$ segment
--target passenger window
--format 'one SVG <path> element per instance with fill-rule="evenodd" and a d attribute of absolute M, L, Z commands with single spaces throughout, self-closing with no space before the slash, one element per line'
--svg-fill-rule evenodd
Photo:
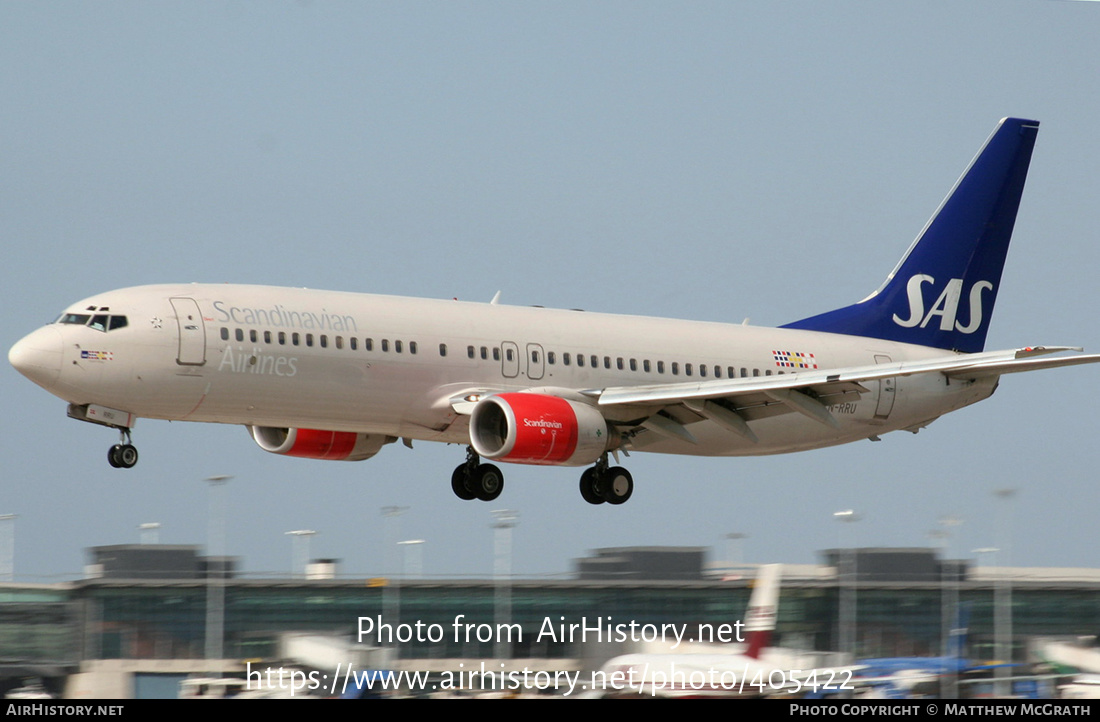
<path fill-rule="evenodd" d="M 686 376 L 693 376 L 693 365 L 690 363 L 685 363 L 684 367 Z"/>
<path fill-rule="evenodd" d="M 616 361 L 617 369 L 620 370 L 624 370 L 624 359 L 621 357 L 617 357 Z"/>
<path fill-rule="evenodd" d="M 578 367 L 584 367 L 584 362 L 585 360 L 583 354 L 577 354 L 576 359 L 576 363 Z"/>
<path fill-rule="evenodd" d="M 467 347 L 468 357 L 469 358 L 474 360 L 476 356 L 475 347 L 471 345 Z"/>
<path fill-rule="evenodd" d="M 270 331 L 266 330 L 264 332 L 264 344 L 272 344 L 272 335 Z"/>
<path fill-rule="evenodd" d="M 672 362 L 671 365 L 671 371 L 673 375 L 679 375 L 679 363 L 677 362 Z"/>
<path fill-rule="evenodd" d="M 506 360 L 510 362 L 514 360 L 514 356 L 513 349 L 507 349 L 506 352 Z"/>
<path fill-rule="evenodd" d="M 389 352 L 389 339 L 382 339 L 380 346 L 382 352 Z"/>
<path fill-rule="evenodd" d="M 394 348 L 396 353 L 403 353 L 403 342 L 400 340 L 394 340 Z"/>
<path fill-rule="evenodd" d="M 349 337 L 349 343 L 350 349 L 354 351 L 358 350 L 358 341 L 356 337 Z"/>
<path fill-rule="evenodd" d="M 657 363 L 657 371 L 660 375 L 665 373 L 665 366 L 664 361 L 659 360 Z"/>
<path fill-rule="evenodd" d="M 439 343 L 439 353 L 441 357 L 446 357 L 447 353 L 447 347 L 445 343 Z"/>
<path fill-rule="evenodd" d="M 531 353 L 531 360 L 532 362 L 537 364 L 539 362 L 539 358 L 538 353 L 536 350 L 532 350 Z"/>
<path fill-rule="evenodd" d="M 238 342 L 244 342 L 244 337 L 243 330 L 238 327 L 235 331 L 235 337 Z"/>
<path fill-rule="evenodd" d="M 291 336 L 292 345 L 296 346 L 300 346 L 300 334 L 297 332 L 293 332 Z"/>
<path fill-rule="evenodd" d="M 483 360 L 488 360 L 488 351 L 487 347 L 483 346 L 480 349 L 480 358 Z"/>
<path fill-rule="evenodd" d="M 327 348 L 328 344 L 327 334 L 322 334 L 319 338 L 320 346 L 323 348 Z"/>
<path fill-rule="evenodd" d="M 344 347 L 343 337 L 338 335 L 335 339 L 335 346 L 338 350 L 342 350 Z"/>
<path fill-rule="evenodd" d="M 705 364 L 700 364 L 700 376 L 702 377 L 706 377 L 707 375 L 707 368 Z"/>
<path fill-rule="evenodd" d="M 611 360 L 609 356 L 605 356 L 604 359 L 604 368 L 607 369 L 611 369 Z"/>
<path fill-rule="evenodd" d="M 364 349 L 367 351 L 373 351 L 373 338 L 364 338 Z"/>
<path fill-rule="evenodd" d="M 257 343 L 258 339 L 258 333 L 255 329 L 251 329 L 249 333 L 250 337 L 250 341 L 253 343 Z"/>
<path fill-rule="evenodd" d="M 286 332 L 278 332 L 278 345 L 286 345 Z"/>
<path fill-rule="evenodd" d="M 414 354 L 413 355 L 417 354 L 417 342 L 413 341 L 409 343 L 409 348 L 410 354 Z"/>
<path fill-rule="evenodd" d="M 637 363 L 636 359 L 631 358 L 629 361 L 629 366 L 631 371 L 637 371 Z"/>
<path fill-rule="evenodd" d="M 570 365 L 570 353 L 566 352 L 562 354 L 563 365 L 568 366 Z"/>
<path fill-rule="evenodd" d="M 222 327 L 220 334 L 221 339 L 227 341 L 229 340 L 229 331 L 227 327 Z"/>
<path fill-rule="evenodd" d="M 595 355 L 591 355 L 590 358 L 590 366 L 593 368 L 598 368 L 598 357 Z"/>
<path fill-rule="evenodd" d="M 650 362 L 649 360 L 644 360 L 643 363 L 643 371 L 647 373 L 650 373 L 651 369 Z"/>
<path fill-rule="evenodd" d="M 314 342 L 313 334 L 308 333 L 305 335 L 306 347 L 312 347 Z"/>
<path fill-rule="evenodd" d="M 556 353 L 551 351 L 552 352 L 547 352 L 547 360 L 550 365 L 556 365 Z"/>
<path fill-rule="evenodd" d="M 494 361 L 500 361 L 500 351 L 499 347 L 494 347 L 493 350 L 493 357 Z"/>

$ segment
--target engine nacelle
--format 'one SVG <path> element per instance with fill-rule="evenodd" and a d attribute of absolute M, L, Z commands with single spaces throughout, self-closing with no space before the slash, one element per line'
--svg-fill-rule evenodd
<path fill-rule="evenodd" d="M 578 466 L 594 463 L 609 447 L 610 437 L 606 420 L 598 410 L 589 405 L 557 397 L 531 393 L 504 393 L 483 398 L 473 409 L 470 421 L 471 444 L 480 456 L 493 460 L 528 464 Z"/>
<path fill-rule="evenodd" d="M 382 435 L 307 429 L 248 426 L 249 433 L 262 449 L 271 453 L 314 459 L 358 461 L 371 458 L 386 444 L 395 441 L 394 437 Z"/>

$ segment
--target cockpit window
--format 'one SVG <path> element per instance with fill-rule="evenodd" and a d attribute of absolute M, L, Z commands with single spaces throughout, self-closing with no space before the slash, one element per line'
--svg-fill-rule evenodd
<path fill-rule="evenodd" d="M 75 325 L 85 325 L 97 330 L 104 332 L 126 327 L 129 323 L 126 316 L 117 315 L 95 314 L 63 313 L 55 323 Z"/>

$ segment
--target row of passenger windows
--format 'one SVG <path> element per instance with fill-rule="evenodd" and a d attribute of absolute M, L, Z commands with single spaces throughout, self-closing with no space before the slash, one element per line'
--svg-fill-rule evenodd
<path fill-rule="evenodd" d="M 602 367 L 606 369 L 629 370 L 635 372 L 653 373 L 677 375 L 692 376 L 720 378 L 746 378 L 772 375 L 773 371 L 767 368 L 762 375 L 760 369 L 754 368 L 701 364 L 670 362 L 666 365 L 664 359 L 653 362 L 648 359 L 639 360 L 630 358 L 602 356 Z M 594 354 L 573 354 L 566 352 L 560 354 L 561 366 L 575 365 L 580 368 L 586 367 L 595 369 L 601 367 L 601 357 Z M 490 354 L 493 361 L 501 361 L 501 349 L 497 347 L 476 347 L 471 345 L 466 348 L 469 359 L 489 360 Z M 551 351 L 545 354 L 546 364 L 557 365 L 559 358 L 557 352 Z M 531 350 L 531 364 L 540 364 L 539 351 Z M 506 361 L 513 361 L 513 349 L 505 349 Z M 778 374 L 784 373 L 781 369 Z"/>
<path fill-rule="evenodd" d="M 743 378 L 773 375 L 771 369 L 762 370 L 755 368 L 701 364 L 659 361 L 606 356 L 600 357 L 594 354 L 571 353 L 550 351 L 545 353 L 545 362 L 549 365 L 575 366 L 581 368 L 628 370 L 636 372 L 678 375 L 706 378 Z M 236 341 L 269 344 L 343 349 L 373 351 L 377 349 L 386 352 L 418 354 L 418 342 L 397 340 L 365 338 L 349 337 L 297 332 L 247 330 L 237 328 L 231 332 Z M 467 358 L 498 362 L 502 361 L 502 348 L 468 345 Z M 515 348 L 503 348 L 504 361 L 515 362 Z M 541 364 L 540 351 L 532 349 L 531 364 Z M 222 327 L 220 333 L 221 340 L 230 341 L 231 329 Z M 447 357 L 447 345 L 443 342 L 439 346 L 440 357 Z"/>
<path fill-rule="evenodd" d="M 318 334 L 297 332 L 245 330 L 237 327 L 232 334 L 236 341 L 243 342 L 247 339 L 250 343 L 260 343 L 284 345 L 329 348 L 359 350 L 361 341 L 358 337 L 330 336 L 326 334 Z M 407 349 L 410 354 L 418 354 L 418 344 L 414 341 L 380 339 L 377 343 L 377 348 L 383 352 L 404 353 Z M 362 349 L 366 351 L 375 351 L 376 345 L 374 338 L 362 338 Z M 220 336 L 222 340 L 229 341 L 231 336 L 229 327 L 221 327 Z"/>

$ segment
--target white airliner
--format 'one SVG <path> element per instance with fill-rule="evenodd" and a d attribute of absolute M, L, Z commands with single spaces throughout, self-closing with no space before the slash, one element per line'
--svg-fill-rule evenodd
<path fill-rule="evenodd" d="M 727 633 L 747 642 L 735 652 L 730 651 L 730 645 L 698 644 L 676 640 L 679 651 L 668 653 L 632 653 L 615 657 L 605 663 L 593 679 L 596 684 L 591 696 L 726 697 L 758 696 L 799 693 L 836 694 L 853 689 L 853 667 L 817 668 L 805 663 L 805 656 L 786 650 L 768 649 L 777 623 L 782 564 L 760 566 L 742 625 Z M 685 631 L 695 642 L 713 632 L 704 632 L 701 625 L 699 629 Z"/>
<path fill-rule="evenodd" d="M 503 474 L 489 461 L 590 467 L 581 475 L 580 492 L 588 503 L 623 503 L 634 491 L 630 472 L 608 463 L 608 454 L 633 451 L 728 456 L 784 453 L 846 443 L 901 429 L 916 432 L 943 414 L 989 397 L 1002 374 L 1100 361 L 1097 355 L 1041 357 L 1072 348 L 1038 346 L 984 353 L 984 344 L 1038 126 L 1034 121 L 1005 118 L 883 285 L 861 302 L 774 329 L 562 310 L 256 286 L 192 284 L 145 286 L 102 293 L 72 305 L 55 321 L 17 342 L 8 359 L 22 374 L 69 403 L 69 416 L 119 429 L 121 439 L 107 454 L 111 465 L 128 469 L 138 461 L 130 431 L 138 417 L 245 425 L 258 446 L 272 453 L 320 459 L 366 460 L 392 441 L 428 440 L 467 445 L 466 459 L 452 474 L 452 490 L 462 499 L 493 500 L 503 489 Z"/>

